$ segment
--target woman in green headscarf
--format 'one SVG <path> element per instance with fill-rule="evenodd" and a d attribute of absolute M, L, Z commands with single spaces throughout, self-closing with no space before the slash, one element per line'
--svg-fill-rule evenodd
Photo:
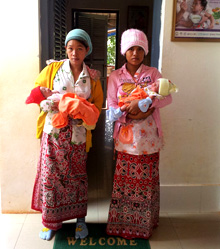
<path fill-rule="evenodd" d="M 85 217 L 87 213 L 87 190 L 88 184 L 86 166 L 87 153 L 91 145 L 91 130 L 87 130 L 80 120 L 69 118 L 67 126 L 60 129 L 54 128 L 51 124 L 50 119 L 46 116 L 50 114 L 42 111 L 38 117 L 37 128 L 37 138 L 41 138 L 41 146 L 36 179 L 33 192 L 32 203 L 32 209 L 42 212 L 42 222 L 44 227 L 40 234 L 41 239 L 50 240 L 53 236 L 54 232 L 62 227 L 62 222 L 71 219 L 77 218 L 75 233 L 76 239 L 81 238 L 85 238 L 88 234 L 88 230 L 85 221 Z M 35 83 L 35 87 L 41 86 L 50 88 L 51 90 L 55 90 L 62 94 L 69 92 L 74 93 L 92 103 L 101 111 L 103 100 L 103 94 L 98 71 L 88 68 L 84 62 L 84 58 L 92 52 L 92 44 L 89 36 L 83 29 L 73 29 L 66 35 L 65 46 L 68 59 L 60 61 L 55 61 L 51 60 L 47 62 L 48 64 L 39 75 Z M 53 110 L 58 108 L 58 103 L 54 103 Z"/>

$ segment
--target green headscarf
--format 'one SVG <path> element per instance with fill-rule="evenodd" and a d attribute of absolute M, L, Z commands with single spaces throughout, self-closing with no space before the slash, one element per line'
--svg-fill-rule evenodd
<path fill-rule="evenodd" d="M 87 57 L 90 53 L 91 55 L 92 49 L 92 45 L 90 37 L 87 32 L 81 29 L 74 29 L 70 31 L 67 35 L 65 41 L 65 46 L 67 45 L 68 41 L 73 40 L 77 40 L 85 42 L 88 46 L 89 48 L 89 52 L 88 50 Z"/>

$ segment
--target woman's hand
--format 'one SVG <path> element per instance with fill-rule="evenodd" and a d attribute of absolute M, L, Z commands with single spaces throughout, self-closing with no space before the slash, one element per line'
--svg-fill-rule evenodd
<path fill-rule="evenodd" d="M 187 10 L 188 6 L 186 2 L 186 0 L 182 0 L 184 1 L 180 4 L 180 8 L 182 12 L 183 10 L 184 14 Z"/>
<path fill-rule="evenodd" d="M 140 111 L 136 114 L 130 114 L 132 113 L 127 114 L 127 118 L 135 120 L 144 119 L 145 119 L 149 116 L 154 112 L 155 108 L 152 108 L 150 109 L 146 112 L 142 112 Z"/>
<path fill-rule="evenodd" d="M 180 11 L 177 13 L 176 18 L 176 25 L 178 25 L 180 21 L 183 17 L 184 13 L 187 11 L 188 7 L 187 2 L 186 4 L 186 0 L 183 0 L 181 4 L 180 5 Z"/>
<path fill-rule="evenodd" d="M 126 109 L 126 112 L 130 114 L 135 115 L 139 113 L 140 111 L 139 106 L 138 108 L 138 104 L 139 100 L 138 99 L 136 100 L 132 100 L 131 102 L 127 102 L 125 103 L 129 103 L 129 104 Z"/>

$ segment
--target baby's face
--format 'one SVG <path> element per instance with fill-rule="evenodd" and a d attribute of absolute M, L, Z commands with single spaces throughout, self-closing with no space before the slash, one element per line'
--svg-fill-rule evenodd
<path fill-rule="evenodd" d="M 40 90 L 44 97 L 47 98 L 53 94 L 53 92 L 48 88 L 44 87 L 40 87 Z"/>
<path fill-rule="evenodd" d="M 192 12 L 195 14 L 200 14 L 198 13 L 202 12 L 203 8 L 201 4 L 201 1 L 199 0 L 194 0 L 192 6 Z"/>
<path fill-rule="evenodd" d="M 154 92 L 158 93 L 159 89 L 159 81 L 158 80 L 150 85 L 150 89 Z"/>

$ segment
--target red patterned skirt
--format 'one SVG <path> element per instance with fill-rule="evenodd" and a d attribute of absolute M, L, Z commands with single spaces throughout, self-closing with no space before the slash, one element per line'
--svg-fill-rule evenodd
<path fill-rule="evenodd" d="M 120 236 L 127 239 L 140 238 L 148 239 L 152 234 L 153 228 L 158 227 L 159 217 L 159 197 L 160 193 L 159 180 L 159 153 L 155 153 L 150 155 L 130 155 L 122 152 L 118 152 L 113 187 L 112 196 L 109 213 L 107 228 L 107 234 L 109 235 Z"/>
<path fill-rule="evenodd" d="M 42 222 L 45 227 L 54 230 L 61 228 L 63 221 L 76 218 L 85 217 L 87 213 L 87 202 L 88 198 L 87 196 L 88 182 L 86 170 L 86 162 L 87 156 L 85 143 L 80 145 L 75 145 L 71 143 L 72 131 L 71 125 L 61 129 L 58 138 L 52 136 L 44 133 L 41 141 L 40 158 L 38 164 L 37 174 L 34 187 L 32 201 L 32 209 L 42 212 Z"/>

